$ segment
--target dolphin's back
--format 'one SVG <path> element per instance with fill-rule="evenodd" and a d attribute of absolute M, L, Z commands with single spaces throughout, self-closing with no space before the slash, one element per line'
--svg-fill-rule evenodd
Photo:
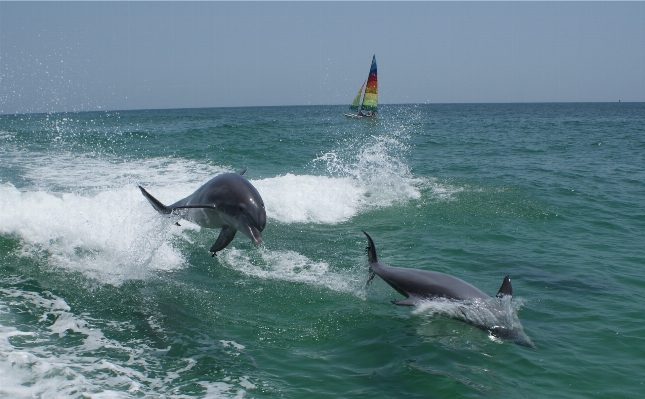
<path fill-rule="evenodd" d="M 439 297 L 458 300 L 489 299 L 488 295 L 474 286 L 456 277 L 439 272 L 408 268 L 392 267 L 378 260 L 374 243 L 369 235 L 363 231 L 368 241 L 367 251 L 370 275 L 368 283 L 377 275 L 393 288 L 410 300 L 394 302 L 403 305 L 412 305 L 424 299 Z"/>
<path fill-rule="evenodd" d="M 192 194 L 167 207 L 172 210 L 177 209 L 187 208 L 183 217 L 201 226 L 209 228 L 216 228 L 229 225 L 221 216 L 221 212 L 237 212 L 239 204 L 250 200 L 253 204 L 260 204 L 263 212 L 263 203 L 260 195 L 252 184 L 239 173 L 224 173 L 213 178 L 201 186 Z M 257 217 L 260 219 L 259 231 L 264 228 L 266 221 L 266 216 L 258 213 Z"/>
<path fill-rule="evenodd" d="M 251 198 L 258 202 L 262 201 L 260 196 L 256 189 L 248 180 L 237 173 L 224 173 L 213 178 L 204 184 L 189 196 L 170 206 L 171 208 L 177 206 L 177 207 L 195 205 L 219 205 L 223 203 L 227 203 L 240 202 L 245 199 Z"/>
<path fill-rule="evenodd" d="M 460 300 L 489 299 L 488 295 L 474 286 L 456 277 L 439 272 L 407 268 L 391 267 L 379 262 L 379 268 L 373 267 L 373 271 L 399 292 L 407 297 L 414 297 L 421 300 L 429 298 L 440 297 L 448 299 Z"/>

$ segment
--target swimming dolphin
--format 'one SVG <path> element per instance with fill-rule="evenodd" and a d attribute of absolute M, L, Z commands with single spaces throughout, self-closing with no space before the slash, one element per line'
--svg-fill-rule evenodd
<path fill-rule="evenodd" d="M 370 275 L 367 284 L 377 275 L 398 292 L 407 298 L 391 302 L 398 305 L 416 306 L 433 299 L 442 298 L 449 300 L 457 301 L 466 306 L 473 305 L 468 309 L 462 307 L 459 311 L 459 318 L 491 333 L 492 335 L 512 340 L 518 344 L 535 348 L 529 337 L 525 334 L 521 325 L 513 313 L 509 302 L 513 295 L 511 281 L 509 276 L 505 276 L 496 298 L 492 298 L 474 286 L 456 277 L 439 272 L 408 268 L 392 267 L 378 260 L 374 243 L 371 237 L 363 230 L 368 242 L 366 250 L 368 258 Z M 481 311 L 479 317 L 468 317 L 469 313 Z"/>
<path fill-rule="evenodd" d="M 225 173 L 215 177 L 203 185 L 189 196 L 169 206 L 163 204 L 146 191 L 143 187 L 139 186 L 142 193 L 154 208 L 154 209 L 163 214 L 170 214 L 177 210 L 186 209 L 182 217 L 205 228 L 221 228 L 220 234 L 210 250 L 212 256 L 229 245 L 238 230 L 247 236 L 256 244 L 260 244 L 262 240 L 262 232 L 266 224 L 266 214 L 264 202 L 256 189 L 247 179 L 242 176 L 246 171 L 245 169 L 238 173 Z"/>

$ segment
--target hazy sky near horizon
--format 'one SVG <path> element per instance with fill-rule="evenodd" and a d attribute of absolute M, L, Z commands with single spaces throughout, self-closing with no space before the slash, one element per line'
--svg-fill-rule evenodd
<path fill-rule="evenodd" d="M 379 103 L 586 102 L 645 101 L 645 2 L 12 2 L 0 1 L 0 113 L 246 106 L 349 104 L 368 73 L 373 53 L 379 66 Z"/>

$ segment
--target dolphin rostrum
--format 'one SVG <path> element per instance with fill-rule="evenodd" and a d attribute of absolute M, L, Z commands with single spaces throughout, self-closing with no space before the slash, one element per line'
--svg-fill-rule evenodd
<path fill-rule="evenodd" d="M 266 214 L 264 202 L 256 189 L 247 179 L 242 176 L 246 171 L 245 169 L 238 173 L 224 173 L 213 178 L 187 197 L 169 206 L 163 204 L 146 191 L 143 187 L 139 186 L 142 193 L 154 208 L 154 209 L 163 214 L 170 214 L 177 210 L 185 210 L 181 217 L 205 228 L 221 228 L 220 234 L 210 250 L 213 256 L 230 244 L 238 230 L 247 236 L 256 244 L 260 244 L 262 240 L 262 232 L 266 224 Z"/>
<path fill-rule="evenodd" d="M 489 332 L 492 335 L 512 340 L 519 345 L 535 347 L 531 340 L 524 332 L 510 305 L 513 293 L 509 276 L 504 277 L 502 284 L 494 299 L 474 286 L 456 277 L 443 273 L 410 268 L 392 267 L 378 260 L 374 243 L 371 237 L 363 230 L 368 242 L 366 250 L 368 258 L 370 275 L 367 284 L 377 275 L 398 292 L 407 298 L 391 302 L 397 305 L 417 306 L 434 299 L 442 298 L 460 304 L 455 317 Z M 474 313 L 480 313 L 473 317 L 468 317 Z"/>

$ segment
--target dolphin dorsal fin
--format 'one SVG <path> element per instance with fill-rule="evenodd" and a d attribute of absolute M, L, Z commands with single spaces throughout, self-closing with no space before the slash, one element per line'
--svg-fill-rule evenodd
<path fill-rule="evenodd" d="M 511 281 L 508 275 L 504 277 L 502 284 L 497 294 L 496 295 L 497 298 L 501 298 L 505 296 L 510 296 L 511 298 L 513 294 L 512 289 Z"/>
<path fill-rule="evenodd" d="M 240 175 L 244 175 L 246 173 L 247 169 L 248 168 L 244 168 L 244 169 L 237 173 Z"/>

